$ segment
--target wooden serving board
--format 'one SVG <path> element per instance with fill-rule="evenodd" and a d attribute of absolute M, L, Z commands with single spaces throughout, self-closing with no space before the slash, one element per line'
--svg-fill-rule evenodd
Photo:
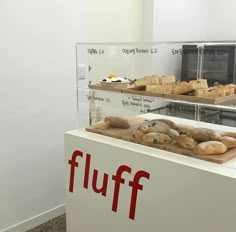
<path fill-rule="evenodd" d="M 147 92 L 143 90 L 138 90 L 130 88 L 125 88 L 121 89 L 101 86 L 100 84 L 92 84 L 88 86 L 90 89 L 103 90 L 103 91 L 116 92 L 125 93 L 129 94 L 146 96 L 155 97 L 159 97 L 169 99 L 179 100 L 184 101 L 200 103 L 211 104 L 223 104 L 225 105 L 236 104 L 236 94 L 224 97 L 214 98 L 200 97 L 187 95 L 169 94 L 162 94 Z"/>
<path fill-rule="evenodd" d="M 120 139 L 131 142 L 141 144 L 146 146 L 150 146 L 156 148 L 172 152 L 179 154 L 196 158 L 220 164 L 224 163 L 236 157 L 236 148 L 230 149 L 226 152 L 224 154 L 218 155 L 214 155 L 202 156 L 194 154 L 191 150 L 188 150 L 181 147 L 177 144 L 173 143 L 174 144 L 168 144 L 164 145 L 160 144 L 155 144 L 142 141 L 134 139 L 132 136 L 132 132 L 138 128 L 138 126 L 146 119 L 144 119 L 140 117 L 133 117 L 128 119 L 130 124 L 130 129 L 111 128 L 104 130 L 99 130 L 94 128 L 94 126 L 89 126 L 91 127 L 86 128 L 87 131 L 103 135 L 114 138 Z"/>

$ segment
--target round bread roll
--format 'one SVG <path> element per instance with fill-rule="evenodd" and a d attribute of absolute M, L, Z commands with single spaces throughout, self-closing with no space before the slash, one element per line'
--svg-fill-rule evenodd
<path fill-rule="evenodd" d="M 197 143 L 194 139 L 189 137 L 185 135 L 180 135 L 175 138 L 175 139 L 178 145 L 179 145 L 184 148 L 189 150 L 193 150 L 194 148 L 197 144 Z"/>
<path fill-rule="evenodd" d="M 128 129 L 130 126 L 128 120 L 120 117 L 109 116 L 104 118 L 105 123 L 109 124 L 111 127 L 116 128 Z"/>
<path fill-rule="evenodd" d="M 138 140 L 142 140 L 142 138 L 145 134 L 144 133 L 137 129 L 133 132 L 132 136 L 134 136 L 132 137 Z"/>
<path fill-rule="evenodd" d="M 107 123 L 103 121 L 99 121 L 101 122 L 96 123 L 94 126 L 95 129 L 104 130 L 110 128 L 110 125 Z"/>
<path fill-rule="evenodd" d="M 207 142 L 203 142 L 199 144 L 194 147 L 194 153 L 198 155 L 213 155 L 222 154 L 226 152 L 227 151 L 227 147 L 221 142 L 217 141 L 209 141 Z"/>
<path fill-rule="evenodd" d="M 168 129 L 169 131 L 169 126 L 165 123 L 158 120 L 152 120 L 148 122 L 148 127 L 149 127 L 147 131 L 147 133 L 154 132 L 163 133 L 167 133 Z"/>
<path fill-rule="evenodd" d="M 171 128 L 169 128 L 166 134 L 174 140 L 176 137 L 177 136 L 179 136 L 179 132 Z"/>
<path fill-rule="evenodd" d="M 177 125 L 172 121 L 167 119 L 158 119 L 158 121 L 160 121 L 166 124 L 172 129 L 176 130 L 177 129 Z"/>
<path fill-rule="evenodd" d="M 157 144 L 168 144 L 172 142 L 172 140 L 169 136 L 162 133 L 152 132 L 151 133 L 145 134 L 142 139 L 143 141 L 152 143 Z"/>
<path fill-rule="evenodd" d="M 228 148 L 232 148 L 236 147 L 236 139 L 228 136 L 225 136 L 221 138 L 220 142 L 221 142 Z"/>
<path fill-rule="evenodd" d="M 194 139 L 199 142 L 212 141 L 210 140 L 215 141 L 220 141 L 221 137 L 221 135 L 217 132 L 213 130 L 204 128 L 195 128 L 193 129 L 189 132 L 189 135 Z"/>

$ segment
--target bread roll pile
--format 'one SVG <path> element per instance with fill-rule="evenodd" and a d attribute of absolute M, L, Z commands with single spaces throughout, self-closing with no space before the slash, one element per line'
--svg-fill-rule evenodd
<path fill-rule="evenodd" d="M 133 138 L 139 141 L 143 141 L 148 143 L 159 144 L 176 144 L 183 148 L 191 151 L 195 154 L 200 155 L 216 155 L 225 153 L 228 149 L 236 147 L 236 133 L 232 133 L 218 132 L 211 129 L 201 128 L 195 128 L 191 126 L 185 125 L 177 125 L 172 121 L 164 119 L 158 119 L 154 120 L 146 121 L 140 125 L 133 133 Z"/>

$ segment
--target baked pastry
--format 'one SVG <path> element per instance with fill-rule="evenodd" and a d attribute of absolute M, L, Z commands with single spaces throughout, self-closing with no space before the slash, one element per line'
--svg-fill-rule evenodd
<path fill-rule="evenodd" d="M 205 97 L 212 98 L 225 97 L 226 95 L 226 90 L 224 88 L 220 88 L 210 87 L 212 88 L 202 89 L 198 89 L 193 92 L 193 95 L 199 97 Z"/>
<path fill-rule="evenodd" d="M 172 139 L 167 135 L 162 133 L 150 132 L 152 133 L 145 134 L 142 139 L 143 141 L 152 143 L 157 144 L 167 144 L 171 143 Z"/>
<path fill-rule="evenodd" d="M 174 140 L 178 135 L 179 137 L 179 132 L 178 131 L 171 128 L 170 127 L 166 133 L 166 134 Z"/>
<path fill-rule="evenodd" d="M 155 93 L 164 94 L 171 94 L 172 92 L 172 85 L 170 84 L 155 84 L 149 85 L 150 84 L 146 85 L 145 90 L 147 92 Z"/>
<path fill-rule="evenodd" d="M 166 133 L 167 133 L 168 129 L 169 131 L 169 126 L 165 123 L 158 120 L 159 119 L 153 119 L 155 120 L 151 120 L 148 122 L 148 126 L 147 133 L 153 132 Z"/>
<path fill-rule="evenodd" d="M 176 82 L 176 79 L 174 75 L 169 75 L 171 76 L 160 76 L 158 77 L 160 85 L 161 84 L 172 84 Z"/>
<path fill-rule="evenodd" d="M 234 132 L 221 132 L 221 134 L 220 132 L 221 136 L 228 136 L 236 139 L 236 133 Z"/>
<path fill-rule="evenodd" d="M 142 140 L 142 138 L 145 134 L 141 131 L 137 129 L 132 133 L 133 138 L 137 139 L 138 140 Z"/>
<path fill-rule="evenodd" d="M 149 123 L 149 121 L 144 121 L 146 122 L 141 123 L 138 128 L 138 130 L 145 134 L 148 133 L 148 130 L 150 126 Z"/>
<path fill-rule="evenodd" d="M 199 89 L 204 89 L 208 88 L 208 84 L 206 79 L 196 79 L 198 80 L 193 80 L 188 83 L 193 84 L 193 89 L 196 89 L 194 90 Z"/>
<path fill-rule="evenodd" d="M 221 142 L 228 148 L 232 148 L 236 147 L 236 139 L 228 136 L 225 136 L 221 138 L 220 141 Z"/>
<path fill-rule="evenodd" d="M 213 155 L 222 154 L 226 152 L 227 151 L 227 147 L 221 142 L 217 141 L 210 141 L 206 142 L 203 142 L 195 146 L 193 151 L 194 151 L 195 154 L 200 155 Z"/>
<path fill-rule="evenodd" d="M 158 84 L 159 82 L 158 76 L 156 75 L 152 75 L 150 76 L 146 76 L 142 78 L 135 80 L 134 83 L 133 82 L 135 88 L 143 87 L 150 84 Z"/>
<path fill-rule="evenodd" d="M 128 129 L 130 126 L 128 120 L 120 117 L 109 116 L 104 118 L 104 122 L 110 125 L 111 127 L 116 128 Z"/>
<path fill-rule="evenodd" d="M 166 124 L 171 128 L 176 130 L 177 129 L 177 125 L 172 121 L 167 119 L 157 119 L 157 120 L 162 122 Z"/>
<path fill-rule="evenodd" d="M 189 136 L 191 132 L 192 129 L 194 129 L 194 127 L 189 125 L 182 124 L 178 124 L 177 126 L 177 130 L 181 136 L 183 134 Z"/>
<path fill-rule="evenodd" d="M 175 94 L 185 94 L 190 92 L 194 90 L 194 85 L 193 83 L 183 82 L 179 82 L 172 85 L 172 93 Z"/>
<path fill-rule="evenodd" d="M 193 150 L 194 148 L 197 144 L 197 143 L 194 139 L 189 137 L 185 135 L 180 135 L 175 138 L 175 139 L 178 145 L 179 145 L 184 148 L 189 150 Z"/>
<path fill-rule="evenodd" d="M 93 125 L 95 129 L 104 130 L 110 128 L 110 124 L 107 123 L 103 121 L 101 121 L 99 122 L 94 125 Z"/>
<path fill-rule="evenodd" d="M 216 141 L 220 141 L 221 137 L 220 133 L 217 132 L 213 130 L 204 128 L 196 128 L 192 129 L 189 133 L 190 137 L 191 137 L 197 141 L 199 142 L 203 142 L 212 140 Z"/>

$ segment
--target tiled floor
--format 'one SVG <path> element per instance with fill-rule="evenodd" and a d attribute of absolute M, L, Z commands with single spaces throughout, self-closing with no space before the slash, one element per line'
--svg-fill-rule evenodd
<path fill-rule="evenodd" d="M 62 215 L 41 225 L 32 229 L 27 231 L 28 232 L 66 232 L 66 216 L 64 215 Z"/>

